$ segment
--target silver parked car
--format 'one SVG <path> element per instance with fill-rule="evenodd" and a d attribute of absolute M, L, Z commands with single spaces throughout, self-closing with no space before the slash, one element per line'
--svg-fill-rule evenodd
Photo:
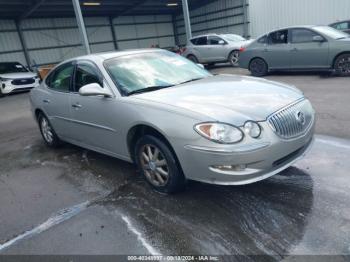
<path fill-rule="evenodd" d="M 141 172 L 151 186 L 162 192 L 173 192 L 183 189 L 187 179 L 222 185 L 238 185 L 252 183 L 269 177 L 285 169 L 304 154 L 311 143 L 314 131 L 314 111 L 310 103 L 298 89 L 279 83 L 247 77 L 223 75 L 214 76 L 204 69 L 179 55 L 163 50 L 139 50 L 89 55 L 69 60 L 60 64 L 50 73 L 39 87 L 32 90 L 30 96 L 33 114 L 38 122 L 41 133 L 45 142 L 52 147 L 59 145 L 60 141 L 65 141 L 137 164 Z"/>
<path fill-rule="evenodd" d="M 319 71 L 324 70 L 329 71 L 333 71 L 342 76 L 350 76 L 350 35 L 327 26 L 299 26 L 279 30 L 271 32 L 259 38 L 247 47 L 240 55 L 240 67 L 249 69 L 254 76 L 262 76 L 271 71 L 278 70 L 284 70 L 305 71 L 314 70 Z"/>
<path fill-rule="evenodd" d="M 350 20 L 343 20 L 345 21 L 340 21 L 330 24 L 329 26 L 341 31 L 345 32 L 346 33 L 350 34 Z"/>
<path fill-rule="evenodd" d="M 230 62 L 232 66 L 238 66 L 239 56 L 240 50 L 245 47 L 253 41 L 251 40 L 247 40 L 241 36 L 233 34 L 209 34 L 205 35 L 197 36 L 189 40 L 186 46 L 183 50 L 182 55 L 187 58 L 196 63 L 201 63 L 206 64 L 213 65 L 218 62 Z"/>

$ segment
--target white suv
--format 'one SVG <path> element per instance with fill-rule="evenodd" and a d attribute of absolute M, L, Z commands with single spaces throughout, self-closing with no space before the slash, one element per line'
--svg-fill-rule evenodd
<path fill-rule="evenodd" d="M 202 63 L 212 65 L 218 62 L 230 62 L 232 66 L 238 66 L 239 56 L 239 52 L 252 42 L 252 40 L 247 40 L 240 35 L 230 34 L 209 34 L 205 35 L 197 36 L 189 40 L 186 46 L 183 50 L 182 56 L 184 56 L 196 63 Z"/>
<path fill-rule="evenodd" d="M 23 65 L 18 62 L 0 62 L 0 97 L 10 93 L 21 91 L 28 90 L 37 86 L 40 84 L 40 80 L 39 76 L 35 73 L 28 71 Z"/>

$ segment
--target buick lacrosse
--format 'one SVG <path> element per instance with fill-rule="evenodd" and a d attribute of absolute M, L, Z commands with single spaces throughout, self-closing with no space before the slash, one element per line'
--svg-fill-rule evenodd
<path fill-rule="evenodd" d="M 213 75 L 198 65 L 178 55 L 163 50 L 145 49 L 88 55 L 63 62 L 50 72 L 40 86 L 32 89 L 30 96 L 33 114 L 38 123 L 43 138 L 48 146 L 55 147 L 64 141 L 92 150 L 128 161 L 136 164 L 147 182 L 156 190 L 169 193 L 183 189 L 187 180 L 193 180 L 222 185 L 239 185 L 252 183 L 269 177 L 285 169 L 302 156 L 311 144 L 314 131 L 314 111 L 310 103 L 298 89 L 288 85 L 250 77 L 227 75 Z"/>

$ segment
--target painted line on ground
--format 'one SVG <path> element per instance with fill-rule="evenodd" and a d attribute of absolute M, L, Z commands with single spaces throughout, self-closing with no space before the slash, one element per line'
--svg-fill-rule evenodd
<path fill-rule="evenodd" d="M 147 250 L 150 254 L 155 256 L 157 255 L 161 255 L 153 246 L 148 243 L 148 242 L 143 236 L 141 232 L 137 230 L 135 226 L 133 225 L 128 217 L 124 215 L 121 215 L 122 220 L 125 222 L 128 228 L 128 230 L 135 234 L 140 242 Z"/>
<path fill-rule="evenodd" d="M 350 151 L 350 145 L 346 145 L 341 143 L 342 142 L 334 141 L 330 140 L 321 138 L 316 138 L 316 141 L 329 145 L 334 146 L 340 148 L 349 149 Z"/>

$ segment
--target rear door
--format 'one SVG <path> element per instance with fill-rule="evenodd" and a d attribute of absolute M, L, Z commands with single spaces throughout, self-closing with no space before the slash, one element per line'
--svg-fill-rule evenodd
<path fill-rule="evenodd" d="M 58 136 L 62 138 L 70 138 L 71 136 L 70 108 L 69 99 L 69 92 L 72 81 L 73 74 L 74 68 L 74 62 L 69 62 L 60 66 L 51 73 L 46 79 L 45 84 L 47 88 L 44 93 L 42 97 L 43 108 L 53 127 Z"/>
<path fill-rule="evenodd" d="M 109 98 L 101 96 L 82 96 L 79 94 L 79 90 L 82 86 L 93 83 L 98 83 L 103 88 L 109 88 L 107 84 L 104 80 L 102 74 L 94 63 L 87 61 L 78 61 L 76 65 L 73 84 L 73 89 L 70 98 L 70 104 L 74 135 L 74 140 L 78 142 L 98 150 L 108 153 L 117 153 L 121 137 L 117 135 L 118 121 L 119 116 L 116 112 L 116 102 L 115 98 Z"/>
<path fill-rule="evenodd" d="M 310 29 L 302 28 L 295 28 L 290 30 L 291 32 L 291 40 L 290 51 L 292 55 L 291 58 L 291 69 L 303 69 L 324 68 L 328 68 L 330 63 L 329 62 L 329 43 L 324 37 Z M 325 41 L 319 42 L 321 41 L 316 42 L 312 39 L 316 36 L 320 37 Z"/>
<path fill-rule="evenodd" d="M 288 29 L 284 30 L 281 30 L 270 33 L 267 40 L 267 44 L 265 46 L 262 51 L 263 59 L 264 57 L 267 63 L 268 63 L 269 69 L 290 69 L 291 55 L 289 44 L 289 34 Z"/>

